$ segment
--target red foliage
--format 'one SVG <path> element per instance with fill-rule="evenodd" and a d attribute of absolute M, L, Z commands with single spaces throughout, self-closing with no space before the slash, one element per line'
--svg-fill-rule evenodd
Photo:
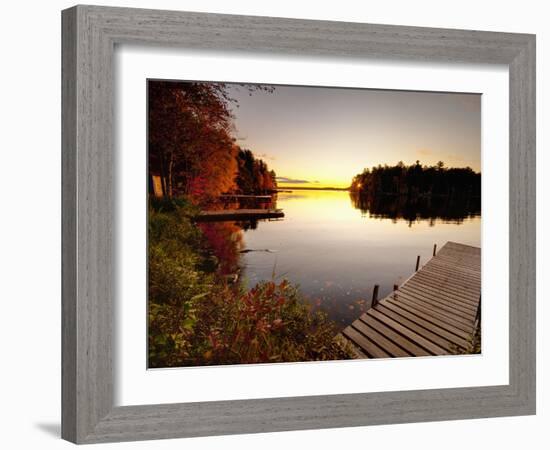
<path fill-rule="evenodd" d="M 219 262 L 219 273 L 223 275 L 232 274 L 237 271 L 239 258 L 243 245 L 243 233 L 241 228 L 232 222 L 214 222 L 210 223 L 199 223 L 198 225 L 207 240 L 209 248 L 217 258 Z"/>
<path fill-rule="evenodd" d="M 148 83 L 149 117 L 149 172 L 160 176 L 164 195 L 168 197 L 184 194 L 190 195 L 196 203 L 200 203 L 206 194 L 213 197 L 233 186 L 237 165 L 235 158 L 237 150 L 231 133 L 233 125 L 229 99 L 223 84 L 215 83 L 197 83 L 152 81 Z"/>

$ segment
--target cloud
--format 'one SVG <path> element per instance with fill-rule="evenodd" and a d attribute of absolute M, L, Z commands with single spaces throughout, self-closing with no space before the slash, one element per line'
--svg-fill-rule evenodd
<path fill-rule="evenodd" d="M 276 177 L 277 182 L 285 183 L 289 183 L 300 184 L 311 183 L 307 180 L 300 179 L 296 179 L 280 176 L 282 177 Z"/>

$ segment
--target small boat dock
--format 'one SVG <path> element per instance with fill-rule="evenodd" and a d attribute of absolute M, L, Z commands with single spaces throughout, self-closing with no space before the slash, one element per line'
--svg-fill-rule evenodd
<path fill-rule="evenodd" d="M 284 212 L 280 209 L 229 209 L 227 210 L 219 210 L 203 211 L 198 214 L 195 218 L 196 221 L 227 221 L 250 220 L 267 219 L 280 218 L 284 217 Z"/>
<path fill-rule="evenodd" d="M 433 256 L 421 269 L 417 259 L 417 271 L 404 283 L 383 299 L 378 301 L 374 293 L 371 308 L 340 333 L 337 337 L 350 342 L 355 350 L 358 358 L 377 358 L 444 355 L 468 352 L 471 347 L 471 338 L 480 318 L 481 286 L 481 249 L 459 243 L 447 242 L 438 253 Z"/>
<path fill-rule="evenodd" d="M 250 199 L 267 200 L 271 200 L 273 197 L 273 195 L 264 195 L 242 194 L 224 194 L 219 197 L 225 199 Z"/>

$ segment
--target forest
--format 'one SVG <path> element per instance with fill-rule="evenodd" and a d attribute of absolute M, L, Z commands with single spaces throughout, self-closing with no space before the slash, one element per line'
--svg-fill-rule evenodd
<path fill-rule="evenodd" d="M 255 158 L 252 151 L 240 148 L 236 143 L 231 105 L 236 101 L 230 97 L 226 85 L 222 83 L 151 81 L 148 85 L 148 147 L 149 191 L 156 196 L 167 199 L 183 197 L 198 205 L 208 205 L 224 194 L 232 193 L 251 194 L 262 194 L 274 192 L 277 187 L 275 174 L 262 159 Z M 242 85 L 241 88 L 251 92 L 271 89 L 258 85 Z"/>
<path fill-rule="evenodd" d="M 379 165 L 370 169 L 366 168 L 352 179 L 350 191 L 372 196 L 381 195 L 401 195 L 413 199 L 420 197 L 440 196 L 449 197 L 481 197 L 481 175 L 469 167 L 463 168 L 447 168 L 442 160 L 433 166 L 422 165 L 418 159 L 415 164 L 409 165 L 400 162 L 393 166 Z"/>
<path fill-rule="evenodd" d="M 353 178 L 350 188 L 350 195 L 353 205 L 364 213 L 368 212 L 370 216 L 379 218 L 404 219 L 411 225 L 418 220 L 429 220 L 432 226 L 438 218 L 446 222 L 461 223 L 465 218 L 481 214 L 481 175 L 470 168 L 447 168 L 442 161 L 433 166 L 421 165 L 420 160 L 408 166 L 401 162 L 393 166 L 380 165 L 367 169 Z"/>

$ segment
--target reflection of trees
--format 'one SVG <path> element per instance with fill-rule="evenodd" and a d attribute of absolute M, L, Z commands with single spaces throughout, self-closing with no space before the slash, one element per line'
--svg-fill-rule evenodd
<path fill-rule="evenodd" d="M 250 209 L 276 209 L 277 205 L 277 195 L 273 194 L 270 199 L 253 197 L 233 197 L 228 194 L 228 195 L 211 202 L 208 205 L 208 210 L 227 210 Z"/>
<path fill-rule="evenodd" d="M 359 193 L 351 191 L 350 198 L 353 206 L 362 212 L 376 218 L 387 218 L 395 220 L 404 219 L 411 225 L 415 222 L 422 220 L 429 220 L 431 225 L 435 225 L 435 220 L 439 219 L 448 222 L 461 223 L 466 218 L 481 215 L 481 201 L 479 197 L 463 195 L 445 196 L 419 196 L 412 198 L 405 195 L 396 195 Z"/>
<path fill-rule="evenodd" d="M 249 219 L 251 220 L 239 221 L 200 222 L 196 224 L 201 230 L 207 242 L 209 249 L 216 258 L 219 266 L 218 271 L 224 275 L 233 274 L 239 271 L 239 261 L 240 253 L 243 248 L 243 232 L 249 230 L 255 230 L 258 226 L 259 220 L 255 219 Z M 216 204 L 212 205 L 211 209 L 274 209 L 277 205 L 277 196 L 273 195 L 270 199 L 244 198 L 229 198 L 224 201 L 220 201 Z"/>
<path fill-rule="evenodd" d="M 255 230 L 257 229 L 259 220 L 255 219 L 251 219 L 251 220 L 237 222 L 237 223 L 244 231 L 251 230 Z"/>
<path fill-rule="evenodd" d="M 239 258 L 243 245 L 243 232 L 241 227 L 233 222 L 205 222 L 197 224 L 207 241 L 209 249 L 218 260 L 218 270 L 222 275 L 226 275 L 236 273 L 239 267 Z"/>
<path fill-rule="evenodd" d="M 238 198 L 238 201 L 233 201 L 228 203 L 225 209 L 275 209 L 277 202 L 277 195 L 272 195 L 270 199 L 262 198 L 256 198 L 252 197 L 248 198 Z"/>

